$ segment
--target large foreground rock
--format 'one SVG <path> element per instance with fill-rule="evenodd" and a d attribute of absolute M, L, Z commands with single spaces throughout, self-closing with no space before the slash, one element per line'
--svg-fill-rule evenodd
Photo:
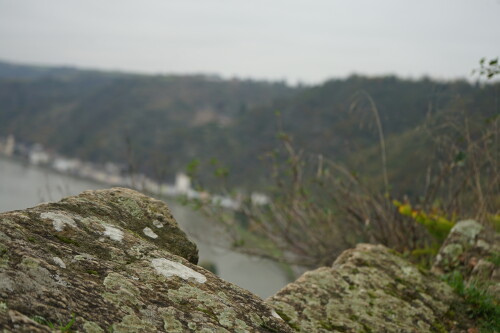
<path fill-rule="evenodd" d="M 30 209 L 0 214 L 0 327 L 5 332 L 51 332 L 51 327 L 70 326 L 72 331 L 87 332 L 286 332 L 293 331 L 261 299 L 245 290 L 224 281 L 208 271 L 195 265 L 198 257 L 196 247 L 179 228 L 165 204 L 128 189 L 114 189 L 85 192 L 79 196 L 67 198 L 57 203 L 43 204 Z"/>
<path fill-rule="evenodd" d="M 448 312 L 452 303 L 458 300 L 451 288 L 432 274 L 420 270 L 382 245 L 359 244 L 355 249 L 347 250 L 340 255 L 331 267 L 324 267 L 313 271 L 307 272 L 296 281 L 288 285 L 268 300 L 278 314 L 286 320 L 290 326 L 301 332 L 446 332 L 455 325 Z"/>

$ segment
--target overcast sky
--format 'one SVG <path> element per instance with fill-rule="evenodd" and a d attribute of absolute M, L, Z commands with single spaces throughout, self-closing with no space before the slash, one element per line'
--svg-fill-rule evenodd
<path fill-rule="evenodd" d="M 500 0 L 274 0 L 0 0 L 0 60 L 40 64 L 75 65 L 80 67 L 154 73 L 212 73 L 230 77 L 286 80 L 292 83 L 299 81 L 316 83 L 332 77 L 344 77 L 352 73 L 375 75 L 390 74 L 416 78 L 426 75 L 437 78 L 470 77 L 470 72 L 482 57 L 494 58 L 500 55 Z"/>

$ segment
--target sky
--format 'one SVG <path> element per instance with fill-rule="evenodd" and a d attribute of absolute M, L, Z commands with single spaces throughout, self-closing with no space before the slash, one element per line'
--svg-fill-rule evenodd
<path fill-rule="evenodd" d="M 0 60 L 20 63 L 75 66 L 86 68 L 160 74 L 183 74 L 202 73 L 233 77 L 273 80 L 285 80 L 290 83 L 318 83 L 330 78 L 346 77 L 351 74 L 378 75 L 392 74 L 407 78 L 418 78 L 424 75 L 439 79 L 470 78 L 481 57 L 492 58 L 500 56 L 500 0 L 295 0 L 42 0 L 0 0 Z"/>

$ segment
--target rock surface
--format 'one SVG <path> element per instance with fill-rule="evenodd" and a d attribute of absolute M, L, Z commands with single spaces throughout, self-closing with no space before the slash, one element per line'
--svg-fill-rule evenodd
<path fill-rule="evenodd" d="M 301 332 L 447 332 L 448 311 L 457 298 L 451 288 L 431 273 L 422 271 L 388 249 L 380 245 L 359 244 L 355 249 L 347 250 L 340 255 L 331 267 L 324 267 L 313 271 L 307 272 L 296 281 L 286 286 L 274 296 L 268 299 L 268 303 L 272 305 L 278 314 L 287 321 L 290 326 Z"/>
<path fill-rule="evenodd" d="M 26 210 L 0 213 L 0 326 L 1 332 L 179 332 L 448 332 L 464 332 L 471 327 L 462 314 L 453 313 L 456 305 L 462 302 L 447 284 L 443 282 L 433 273 L 418 269 L 393 251 L 379 245 L 362 244 L 341 254 L 332 266 L 308 272 L 265 301 L 245 290 L 222 280 L 210 272 L 196 265 L 198 258 L 196 245 L 187 238 L 164 203 L 131 190 L 118 188 L 109 190 L 91 191 L 53 203 L 43 204 Z M 462 221 L 455 226 L 440 251 L 433 270 L 440 274 L 458 270 L 467 277 L 493 282 L 500 280 L 498 266 L 499 236 L 473 221 Z M 493 290 L 500 285 L 493 283 Z"/>
<path fill-rule="evenodd" d="M 432 271 L 438 274 L 443 274 L 458 271 L 464 276 L 466 280 L 473 280 L 488 284 L 488 291 L 500 302 L 500 234 L 487 228 L 474 220 L 459 221 L 452 229 L 442 246 L 436 258 Z"/>
<path fill-rule="evenodd" d="M 66 326 L 77 332 L 288 332 L 294 331 L 259 298 L 249 292 L 222 280 L 208 271 L 195 265 L 198 259 L 197 248 L 178 227 L 167 206 L 163 203 L 131 190 L 117 189 L 85 192 L 78 196 L 66 198 L 57 203 L 43 204 L 30 209 L 0 214 L 0 326 L 4 332 L 47 332 Z"/>

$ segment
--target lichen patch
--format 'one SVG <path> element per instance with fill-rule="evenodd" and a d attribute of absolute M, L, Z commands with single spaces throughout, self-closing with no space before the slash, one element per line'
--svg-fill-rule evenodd
<path fill-rule="evenodd" d="M 60 267 L 65 269 L 66 267 L 65 263 L 64 262 L 61 258 L 57 257 L 53 257 L 52 259 L 54 263 L 58 265 Z"/>
<path fill-rule="evenodd" d="M 154 233 L 152 229 L 148 227 L 146 227 L 143 229 L 143 233 L 147 236 L 154 239 L 158 238 L 158 235 L 155 233 Z"/>
<path fill-rule="evenodd" d="M 180 263 L 176 262 L 163 258 L 158 258 L 152 260 L 151 264 L 156 271 L 163 276 L 168 277 L 177 276 L 185 280 L 193 279 L 195 281 L 199 283 L 204 283 L 208 280 L 205 276 Z"/>
<path fill-rule="evenodd" d="M 59 232 L 63 230 L 66 225 L 68 225 L 74 228 L 78 228 L 74 220 L 69 216 L 67 214 L 54 212 L 44 212 L 39 215 L 43 219 L 48 219 L 52 220 L 53 226 L 55 230 Z"/>
<path fill-rule="evenodd" d="M 104 235 L 108 237 L 112 240 L 116 241 L 121 242 L 123 238 L 123 231 L 117 228 L 107 224 L 102 223 L 105 228 Z"/>
<path fill-rule="evenodd" d="M 153 220 L 153 225 L 157 228 L 163 228 L 164 226 L 165 225 L 161 222 L 157 220 L 155 220 L 154 222 Z"/>

